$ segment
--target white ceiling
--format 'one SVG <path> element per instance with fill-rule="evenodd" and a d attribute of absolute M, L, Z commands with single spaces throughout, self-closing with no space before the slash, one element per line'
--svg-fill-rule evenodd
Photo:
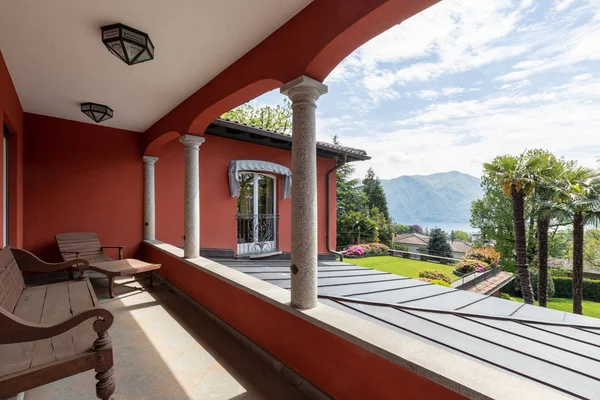
<path fill-rule="evenodd" d="M 0 0 L 0 46 L 25 111 L 89 123 L 94 123 L 80 111 L 79 103 L 90 101 L 107 105 L 114 109 L 114 117 L 101 125 L 139 131 L 144 131 L 178 104 L 251 49 L 312 1 L 310 0 L 56 0 Z M 100 27 L 119 22 L 148 33 L 156 49 L 154 60 L 129 67 L 110 53 L 102 43 Z"/>

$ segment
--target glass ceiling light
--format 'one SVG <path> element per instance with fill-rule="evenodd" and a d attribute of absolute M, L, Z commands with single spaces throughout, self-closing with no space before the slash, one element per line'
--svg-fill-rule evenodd
<path fill-rule="evenodd" d="M 149 37 L 146 33 L 139 31 L 119 23 L 102 27 L 102 40 L 110 52 L 129 65 L 136 64 L 154 59 L 154 47 Z"/>
<path fill-rule="evenodd" d="M 97 123 L 99 123 L 109 119 L 113 117 L 113 110 L 109 107 L 105 105 L 94 103 L 89 102 L 81 104 L 81 111 Z"/>

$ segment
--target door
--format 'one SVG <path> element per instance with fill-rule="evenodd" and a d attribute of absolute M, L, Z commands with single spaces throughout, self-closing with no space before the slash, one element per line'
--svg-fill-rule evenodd
<path fill-rule="evenodd" d="M 256 173 L 243 173 L 239 175 L 240 189 L 240 194 L 238 198 L 237 213 L 237 255 L 269 253 L 276 250 L 277 215 L 276 210 L 276 180 L 274 176 Z"/>

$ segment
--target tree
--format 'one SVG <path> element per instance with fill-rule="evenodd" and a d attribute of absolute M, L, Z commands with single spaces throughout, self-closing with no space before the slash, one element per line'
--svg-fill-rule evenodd
<path fill-rule="evenodd" d="M 429 254 L 442 257 L 446 257 L 451 258 L 453 254 L 450 244 L 448 242 L 446 234 L 439 228 L 436 227 L 430 231 L 429 240 L 427 248 Z"/>
<path fill-rule="evenodd" d="M 372 168 L 369 168 L 365 177 L 362 182 L 362 188 L 367 197 L 367 204 L 369 210 L 376 206 L 388 221 L 390 219 L 388 207 L 384 189 L 379 179 L 375 174 Z"/>
<path fill-rule="evenodd" d="M 450 239 L 451 241 L 460 240 L 467 242 L 471 241 L 470 240 L 470 235 L 466 232 L 458 230 L 456 231 L 452 231 L 450 235 Z"/>
<path fill-rule="evenodd" d="M 338 221 L 337 239 L 339 245 L 345 245 L 357 243 L 363 243 L 378 242 L 378 228 L 377 223 L 364 214 L 356 211 L 351 211 L 347 213 L 344 213 Z"/>
<path fill-rule="evenodd" d="M 552 232 L 549 237 L 549 256 L 557 258 L 565 258 L 570 257 L 569 253 L 572 243 L 572 232 L 569 230 L 558 230 L 559 226 L 557 225 Z"/>
<path fill-rule="evenodd" d="M 583 253 L 584 263 L 590 266 L 595 267 L 600 267 L 600 230 L 594 229 L 590 229 L 585 232 L 584 241 L 584 246 Z"/>
<path fill-rule="evenodd" d="M 500 186 L 504 194 L 511 199 L 515 240 L 515 249 L 517 269 L 521 282 L 524 301 L 528 304 L 533 304 L 534 300 L 533 291 L 529 275 L 527 259 L 527 248 L 525 218 L 525 198 L 533 191 L 535 184 L 535 178 L 541 167 L 545 165 L 544 156 L 528 156 L 523 153 L 516 157 L 508 155 L 498 156 L 490 163 L 484 164 L 484 169 L 495 183 Z"/>
<path fill-rule="evenodd" d="M 488 173 L 484 171 L 481 182 L 481 186 L 483 194 L 482 198 L 472 202 L 470 225 L 479 229 L 481 233 L 481 245 L 491 241 L 495 242 L 494 249 L 501 253 L 502 266 L 504 270 L 514 272 L 516 266 L 514 251 L 514 228 L 512 216 L 512 206 L 510 198 L 506 197 L 500 188 Z M 478 248 L 478 243 L 473 245 Z"/>
<path fill-rule="evenodd" d="M 571 166 L 563 160 L 560 160 L 550 153 L 544 150 L 532 150 L 526 153 L 526 157 L 539 157 L 547 164 L 540 167 L 537 175 L 533 193 L 534 207 L 532 215 L 536 218 L 538 254 L 538 271 L 539 275 L 538 286 L 539 305 L 542 307 L 547 307 L 548 291 L 548 267 L 549 245 L 549 231 L 551 219 L 557 217 L 560 212 L 557 200 L 556 182 L 562 179 L 564 172 Z"/>
<path fill-rule="evenodd" d="M 417 225 L 410 225 L 409 228 L 409 233 L 412 233 L 423 234 L 423 230 L 421 226 Z"/>
<path fill-rule="evenodd" d="M 572 222 L 573 238 L 573 313 L 582 314 L 583 269 L 584 257 L 584 230 L 586 223 L 597 222 L 600 218 L 600 177 L 597 172 L 588 168 L 580 167 L 572 167 L 565 173 L 565 178 L 558 183 L 559 202 L 564 213 L 569 216 Z"/>
<path fill-rule="evenodd" d="M 355 167 L 351 164 L 347 163 L 340 167 L 336 172 L 336 183 L 337 205 L 336 218 L 337 216 L 337 246 L 343 246 L 354 243 L 357 239 L 357 225 L 352 222 L 358 219 L 364 220 L 363 228 L 372 224 L 365 222 L 368 217 L 367 197 L 361 188 L 359 180 L 353 178 Z M 340 144 L 336 135 L 333 140 L 335 144 Z M 361 217 L 356 216 L 361 214 Z"/>
<path fill-rule="evenodd" d="M 398 234 L 403 234 L 410 233 L 410 228 L 408 225 L 404 225 L 399 223 L 397 223 L 394 225 L 395 233 Z"/>
<path fill-rule="evenodd" d="M 370 211 L 369 216 L 377 225 L 378 229 L 378 241 L 388 246 L 392 246 L 392 242 L 394 233 L 393 227 L 391 224 L 380 211 L 377 207 L 373 207 Z"/>
<path fill-rule="evenodd" d="M 227 118 L 239 122 L 260 127 L 271 130 L 284 133 L 291 133 L 292 123 L 292 110 L 290 100 L 284 99 L 283 104 L 279 104 L 275 106 L 269 106 L 255 107 L 248 103 L 243 104 L 221 115 L 221 118 Z"/>

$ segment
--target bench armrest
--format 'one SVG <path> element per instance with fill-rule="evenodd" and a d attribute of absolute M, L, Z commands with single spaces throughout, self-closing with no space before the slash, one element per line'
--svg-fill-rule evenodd
<path fill-rule="evenodd" d="M 89 261 L 82 259 L 76 259 L 59 263 L 47 263 L 28 251 L 21 249 L 11 248 L 11 251 L 19 267 L 22 271 L 33 272 L 40 272 L 45 273 L 61 271 L 84 271 L 89 265 Z"/>
<path fill-rule="evenodd" d="M 2 328 L 0 331 L 0 344 L 7 344 L 33 341 L 51 338 L 61 334 L 77 326 L 91 318 L 97 318 L 93 325 L 93 329 L 99 334 L 105 333 L 110 327 L 114 321 L 114 317 L 111 312 L 103 308 L 97 307 L 89 309 L 79 313 L 64 321 L 55 325 L 31 323 L 8 312 L 4 308 L 0 307 L 0 325 Z"/>
<path fill-rule="evenodd" d="M 119 260 L 122 260 L 123 258 L 123 248 L 128 247 L 123 245 L 124 246 L 101 246 L 102 251 L 103 250 L 109 248 L 107 249 L 111 249 L 115 248 L 119 250 Z"/>

